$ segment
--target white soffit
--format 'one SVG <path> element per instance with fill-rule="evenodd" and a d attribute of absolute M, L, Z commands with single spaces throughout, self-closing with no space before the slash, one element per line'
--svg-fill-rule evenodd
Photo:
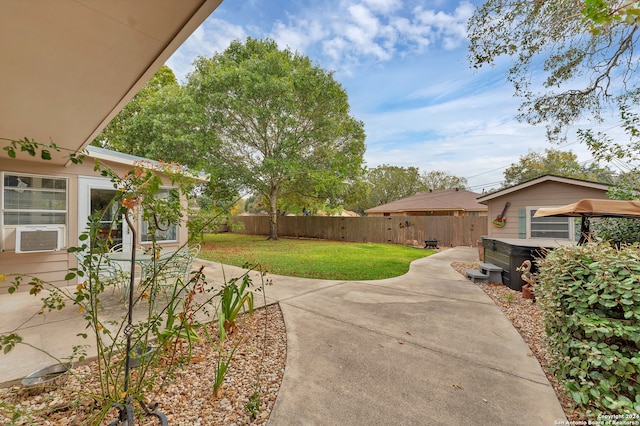
<path fill-rule="evenodd" d="M 85 148 L 177 49 L 220 4 L 220 0 L 0 0 L 0 54 L 1 62 L 0 95 L 0 138 L 17 139 L 28 138 L 43 143 L 54 143 L 63 148 L 74 151 Z M 55 162 L 64 163 L 64 158 L 56 158 Z M 0 141 L 0 147 L 7 144 Z"/>

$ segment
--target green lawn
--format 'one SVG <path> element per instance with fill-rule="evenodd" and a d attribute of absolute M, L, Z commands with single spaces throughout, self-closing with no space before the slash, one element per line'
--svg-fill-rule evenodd
<path fill-rule="evenodd" d="M 205 235 L 199 257 L 204 259 L 242 267 L 247 262 L 260 264 L 267 272 L 278 275 L 325 279 L 346 280 L 365 280 L 389 278 L 401 275 L 407 272 L 411 261 L 433 254 L 436 251 L 391 244 L 350 243 L 332 241 L 282 238 L 277 241 L 269 241 L 263 236 L 222 233 Z"/>

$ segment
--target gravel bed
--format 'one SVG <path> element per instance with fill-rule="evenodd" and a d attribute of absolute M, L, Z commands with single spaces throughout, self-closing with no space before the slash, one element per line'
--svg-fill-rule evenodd
<path fill-rule="evenodd" d="M 220 395 L 216 397 L 213 392 L 215 368 L 219 353 L 205 339 L 194 344 L 190 365 L 175 371 L 175 375 L 160 388 L 154 388 L 148 395 L 149 404 L 158 403 L 158 411 L 166 415 L 170 425 L 234 425 L 261 424 L 266 422 L 273 408 L 281 383 L 286 361 L 286 331 L 279 305 L 271 305 L 254 311 L 254 316 L 243 315 L 238 322 L 238 332 L 229 336 L 224 346 L 230 351 L 238 340 L 242 340 L 231 362 Z M 92 413 L 93 400 L 90 395 L 99 391 L 99 383 L 96 379 L 96 361 L 72 368 L 73 373 L 60 388 L 35 395 L 19 385 L 0 390 L 0 424 L 26 424 L 72 426 L 95 423 L 87 420 Z M 246 409 L 249 399 L 259 387 L 259 406 L 254 419 Z M 10 415 L 3 407 L 3 403 L 17 406 L 24 414 L 17 423 L 12 423 Z M 135 425 L 158 425 L 157 417 L 147 417 L 137 414 Z M 112 408 L 101 424 L 107 424 L 117 418 L 117 410 Z M 212 330 L 211 335 L 218 335 Z"/>
<path fill-rule="evenodd" d="M 170 425 L 234 425 L 261 424 L 267 421 L 276 399 L 281 383 L 286 361 L 286 331 L 279 305 L 271 305 L 255 311 L 253 317 L 243 316 L 239 322 L 239 333 L 231 336 L 227 342 L 227 348 L 231 348 L 239 338 L 243 339 L 232 361 L 224 383 L 221 395 L 215 397 L 212 387 L 218 353 L 211 345 L 203 341 L 195 344 L 191 361 L 187 367 L 177 370 L 174 377 L 160 389 L 154 389 L 149 395 L 149 402 L 159 402 L 158 410 L 167 416 Z M 72 426 L 85 425 L 93 404 L 90 395 L 98 390 L 99 384 L 96 378 L 96 366 L 94 362 L 74 367 L 73 373 L 64 385 L 57 389 L 35 395 L 28 393 L 21 385 L 0 389 L 0 424 L 26 424 Z M 496 304 L 519 332 L 540 364 L 553 387 L 568 419 L 572 421 L 585 420 L 577 414 L 573 400 L 564 394 L 563 388 L 549 369 L 551 359 L 548 350 L 542 315 L 537 305 L 530 300 L 523 299 L 520 292 L 511 289 L 500 283 L 478 284 Z M 247 404 L 258 383 L 260 387 L 259 407 L 256 417 L 252 418 L 246 410 Z M 12 423 L 10 415 L 3 407 L 3 403 L 17 406 L 24 414 L 18 422 Z M 455 262 L 450 265 L 465 277 L 465 269 L 479 269 L 479 264 Z M 154 425 L 159 423 L 156 418 L 136 415 L 136 425 Z M 117 417 L 117 411 L 112 408 L 101 424 L 107 424 Z"/>
<path fill-rule="evenodd" d="M 529 299 L 524 299 L 520 291 L 513 290 L 501 283 L 491 283 L 487 284 L 477 284 L 494 302 L 502 311 L 504 315 L 508 318 L 532 351 L 531 356 L 535 356 L 552 386 L 561 404 L 567 418 L 571 421 L 586 421 L 586 418 L 580 416 L 576 409 L 574 400 L 566 395 L 564 389 L 550 369 L 552 361 L 549 353 L 543 317 L 538 305 Z M 469 263 L 455 262 L 450 265 L 465 277 L 467 269 L 480 269 L 479 263 Z"/>

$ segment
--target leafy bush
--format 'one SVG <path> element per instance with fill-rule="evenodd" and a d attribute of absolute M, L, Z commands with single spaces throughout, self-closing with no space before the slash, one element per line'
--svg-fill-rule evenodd
<path fill-rule="evenodd" d="M 592 222 L 592 229 L 595 236 L 603 240 L 606 240 L 629 244 L 636 242 L 640 242 L 640 220 L 629 218 L 597 218 L 599 219 Z"/>
<path fill-rule="evenodd" d="M 544 259 L 538 261 L 538 284 L 536 288 L 536 296 L 543 313 L 551 350 L 556 377 L 564 386 L 586 416 L 596 418 L 601 413 L 630 414 L 640 412 L 640 245 L 624 246 L 620 249 L 604 244 L 588 244 L 584 246 L 556 248 Z"/>
<path fill-rule="evenodd" d="M 601 217 L 593 219 L 591 225 L 592 233 L 598 238 L 604 240 L 612 241 L 619 243 L 631 244 L 635 242 L 640 242 L 640 221 L 634 218 Z M 637 173 L 633 172 L 628 174 L 624 179 L 618 181 L 617 184 L 609 188 L 608 195 L 612 200 L 637 200 L 639 197 L 638 191 L 634 188 L 639 184 Z"/>

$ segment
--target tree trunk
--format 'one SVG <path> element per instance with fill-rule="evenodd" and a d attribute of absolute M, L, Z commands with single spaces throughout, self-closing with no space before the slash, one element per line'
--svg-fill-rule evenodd
<path fill-rule="evenodd" d="M 277 223 L 277 209 L 276 205 L 277 201 L 277 197 L 275 188 L 272 188 L 271 193 L 269 199 L 270 199 L 269 222 L 269 233 L 268 240 L 278 240 Z"/>

